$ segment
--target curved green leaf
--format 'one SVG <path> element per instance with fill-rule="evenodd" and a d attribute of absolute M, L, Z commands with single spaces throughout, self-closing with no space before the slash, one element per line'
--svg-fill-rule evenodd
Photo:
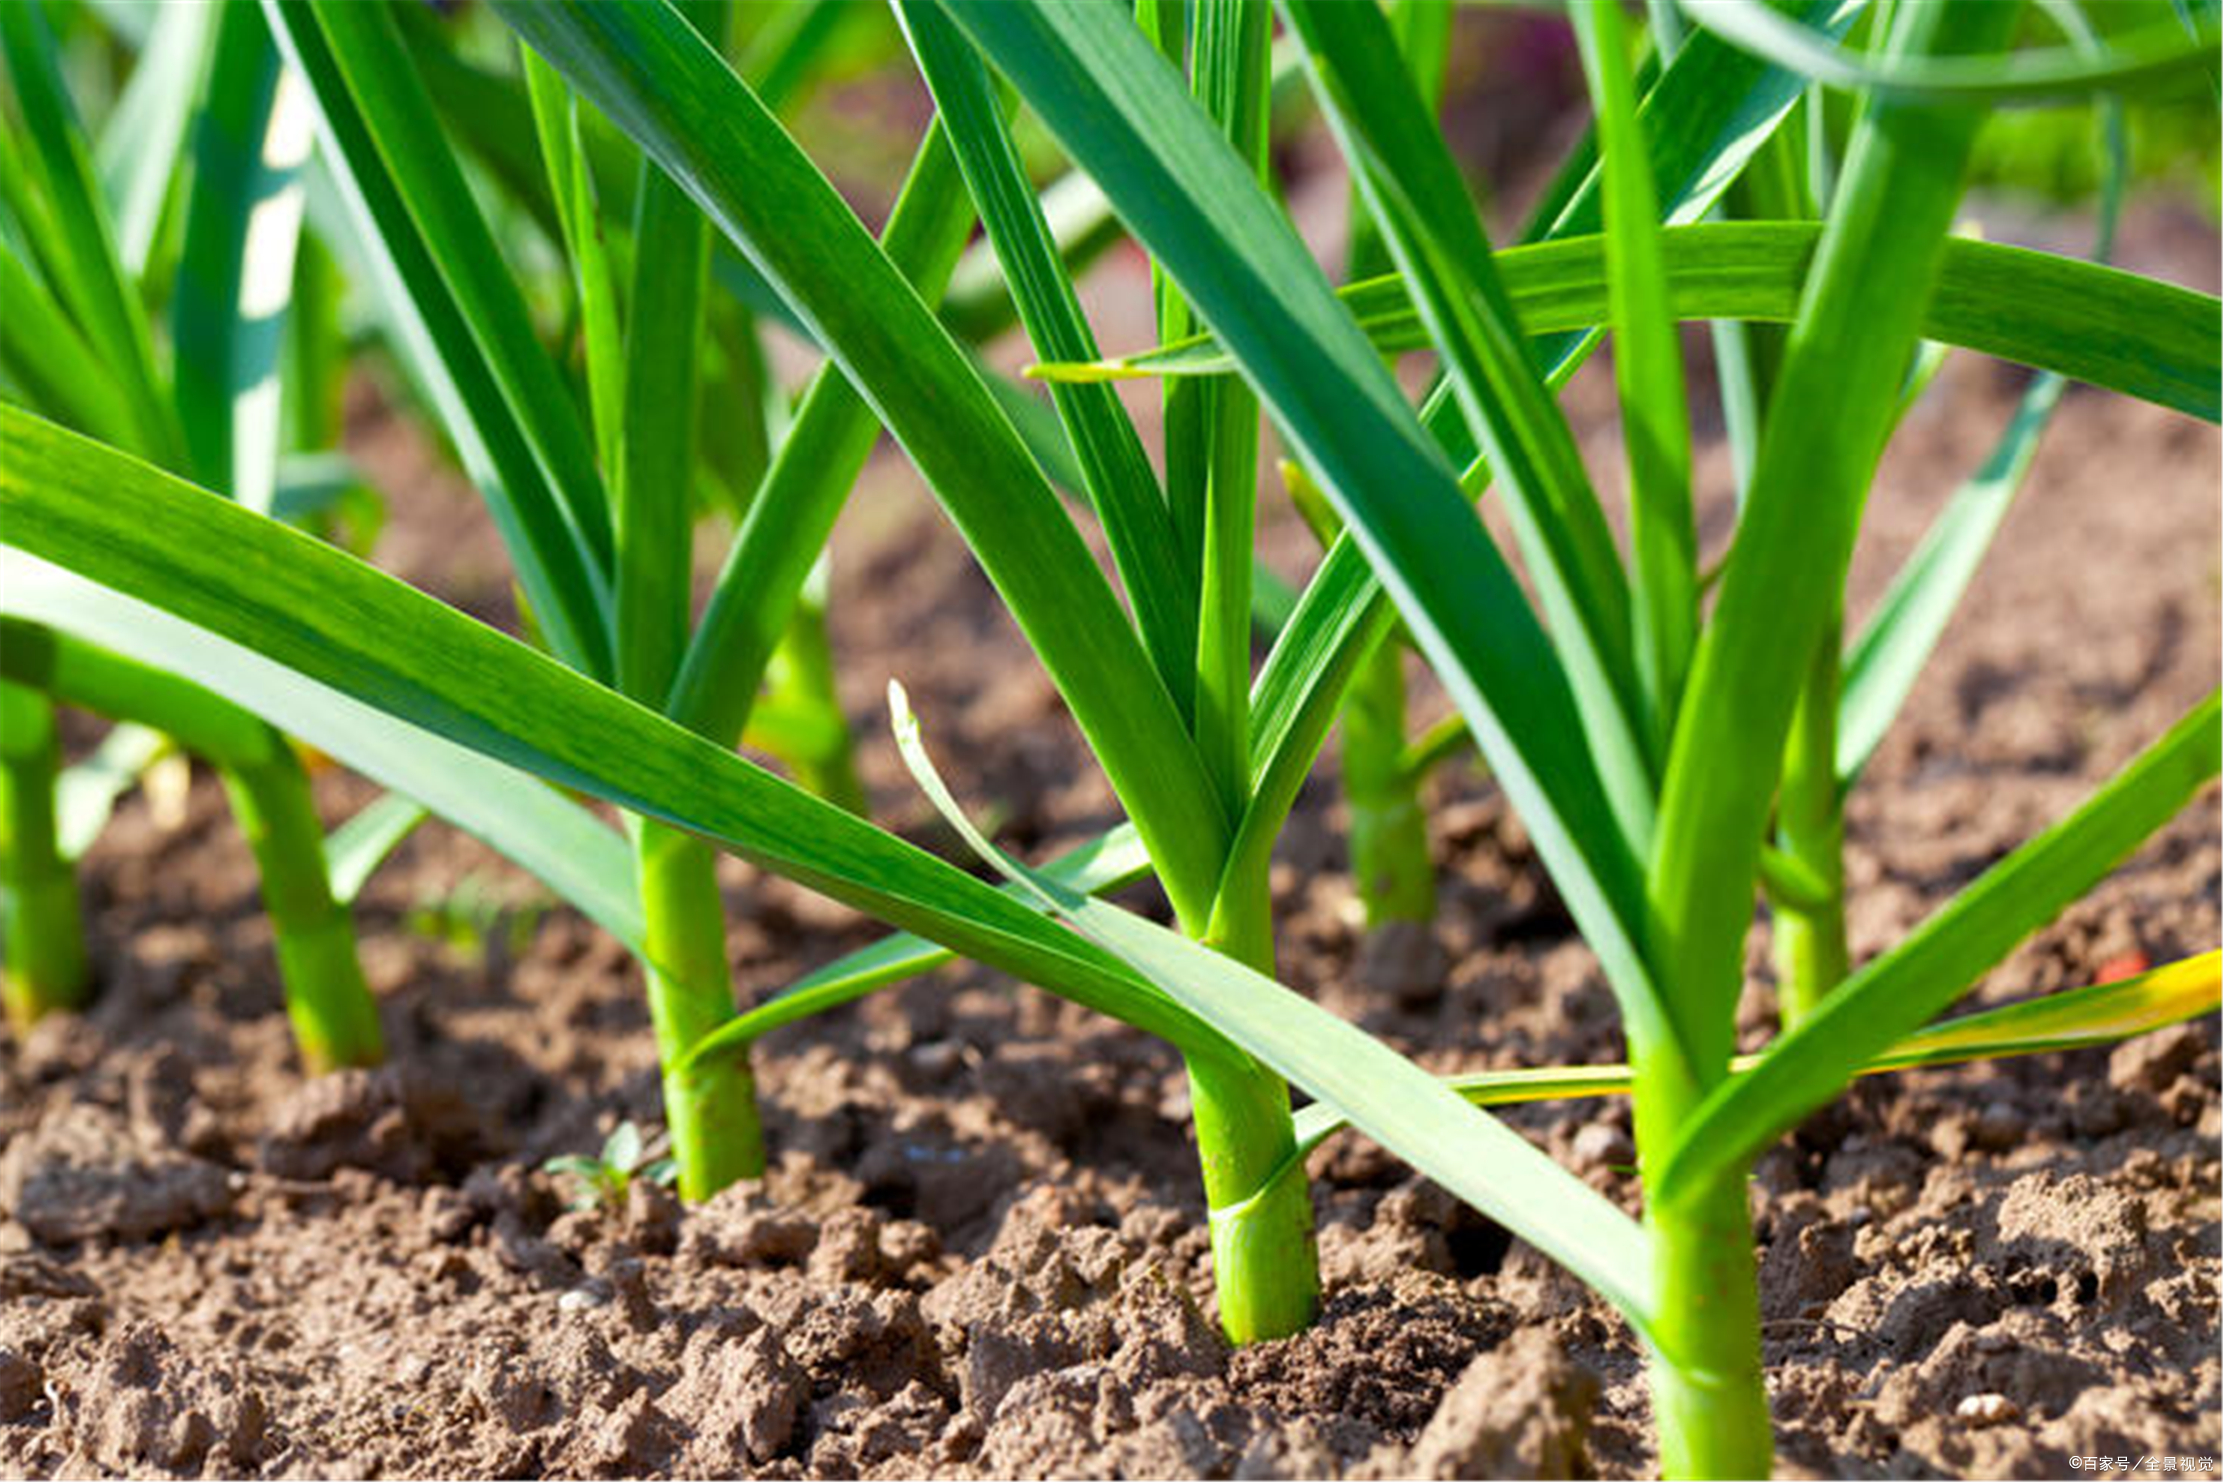
<path fill-rule="evenodd" d="M 173 746 L 167 737 L 151 728 L 127 722 L 114 725 L 93 752 L 65 769 L 55 783 L 56 843 L 62 857 L 73 861 L 82 857 L 105 827 L 117 800 L 134 785 L 154 762 L 171 752 Z"/>
<path fill-rule="evenodd" d="M 182 672 L 194 671 L 189 639 L 228 641 L 227 661 L 250 667 L 274 700 L 269 718 L 347 760 L 348 735 L 327 736 L 319 716 L 337 694 L 367 707 L 335 716 L 390 715 L 398 743 L 414 729 L 709 839 L 774 872 L 1207 1057 L 1236 1054 L 1213 1028 L 1098 949 L 962 871 L 808 794 L 560 664 L 328 546 L 19 410 L 0 403 L 0 541 L 193 625 L 163 635 L 155 657 Z M 416 778 L 406 786 L 365 765 L 367 774 L 433 804 Z M 1 599 L 14 606 L 29 584 L 10 579 Z M 129 623 L 100 640 L 132 647 Z M 435 765 L 451 765 L 454 747 L 440 747 Z"/>
<path fill-rule="evenodd" d="M 1921 323 L 1922 336 L 2115 390 L 2214 422 L 2223 420 L 2223 303 L 2214 296 L 2079 259 L 1957 237 L 1947 243 Z M 1678 320 L 1739 319 L 1788 323 L 1794 316 L 1822 228 L 1816 223 L 1736 223 L 1673 226 L 1662 233 L 1670 305 Z M 1533 335 L 1600 326 L 1610 318 L 1604 240 L 1588 237 L 1504 249 L 1497 257 L 1520 319 Z M 1125 357 L 1083 364 L 1034 366 L 1026 373 L 1040 379 L 1230 373 L 1235 362 L 1215 340 L 1202 336 Z M 1398 277 L 1350 284 L 1341 295 L 1376 349 L 1386 354 L 1426 348 L 1428 339 Z"/>
<path fill-rule="evenodd" d="M 1227 829 L 1215 793 L 1172 701 L 1074 526 L 969 361 L 791 136 L 676 13 L 666 6 L 618 6 L 586 0 L 502 0 L 497 9 L 512 26 L 683 186 L 776 287 L 909 454 L 975 552 L 1060 691 L 1150 849 L 1178 912 L 1200 926 L 1207 918 Z"/>
<path fill-rule="evenodd" d="M 2060 377 L 2047 375 L 2034 384 L 2018 404 L 2009 426 L 1981 468 L 1960 489 L 1895 576 L 1868 623 L 1845 656 L 1834 766 L 1840 790 L 1850 788 L 1882 739 L 1920 675 L 2036 455 L 2039 439 L 2067 384 Z"/>
<path fill-rule="evenodd" d="M 1858 1070 L 1861 1077 L 1892 1073 L 1907 1069 L 2091 1048 L 2211 1014 L 2215 1007 L 2223 955 L 2212 951 L 2121 981 L 2051 994 L 1933 1024 L 1907 1036 Z M 1472 1104 L 1482 1107 L 1629 1094 L 1634 1077 L 1626 1065 L 1496 1069 L 1449 1076 L 1443 1082 Z M 1307 1155 L 1349 1122 L 1334 1106 L 1320 1101 L 1295 1114 L 1300 1155 Z M 1731 1062 L 1734 1072 L 1756 1067 L 1764 1057 L 1749 1054 Z"/>
<path fill-rule="evenodd" d="M 1684 10 L 1697 24 L 1776 64 L 1831 86 L 1862 89 L 1874 95 L 1914 101 L 2006 104 L 2046 101 L 2194 76 L 2211 66 L 2223 33 L 2213 15 L 2200 17 L 2190 30 L 2175 23 L 2150 26 L 2095 53 L 2079 46 L 2002 55 L 1914 56 L 1878 62 L 1833 43 L 1759 0 L 1686 0 Z"/>
<path fill-rule="evenodd" d="M 1953 1002 L 2025 937 L 2099 882 L 2140 843 L 2178 813 L 2223 768 L 2223 700 L 2213 693 L 2075 812 L 1989 869 L 1891 951 L 1874 960 L 1824 997 L 1818 1010 L 1773 1045 L 1752 1070 L 1717 1085 L 1688 1121 L 1654 1188 L 1663 1199 L 1700 1187 L 1751 1157 L 1803 1116 L 1834 1098 L 1861 1063 Z"/>
<path fill-rule="evenodd" d="M 1636 945 L 1638 875 L 1588 758 L 1573 700 L 1548 639 L 1440 453 L 1280 212 L 1187 96 L 1178 79 L 1116 7 L 994 0 L 953 0 L 952 14 L 1120 209 L 1131 230 L 1166 264 L 1191 302 L 1229 345 L 1306 469 L 1334 501 L 1413 634 L 1452 690 L 1587 938 L 1600 954 L 1633 1022 L 1666 1037 L 1664 1020 Z"/>
<path fill-rule="evenodd" d="M 920 787 L 983 860 L 1177 999 L 1218 1024 L 1236 1043 L 1464 1200 L 1536 1245 L 1622 1311 L 1640 1332 L 1648 1331 L 1651 1306 L 1650 1250 L 1636 1222 L 1505 1125 L 1465 1102 L 1450 1087 L 1374 1037 L 1230 957 L 1085 894 L 1010 858 L 978 832 L 935 771 L 899 684 L 890 685 L 898 746 Z"/>
<path fill-rule="evenodd" d="M 629 853 L 621 836 L 597 817 L 536 780 L 396 720 L 161 610 L 22 554 L 0 551 L 0 612 L 38 622 L 205 687 L 293 733 L 352 769 L 425 806 L 518 864 L 636 953 L 643 951 L 643 929 Z"/>
<path fill-rule="evenodd" d="M 326 838 L 325 854 L 333 898 L 342 905 L 351 905 L 377 868 L 430 814 L 418 801 L 398 793 L 387 793 L 357 812 Z"/>

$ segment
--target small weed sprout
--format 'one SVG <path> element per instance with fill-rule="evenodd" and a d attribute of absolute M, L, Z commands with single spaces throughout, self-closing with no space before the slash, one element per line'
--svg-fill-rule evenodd
<path fill-rule="evenodd" d="M 670 1189 L 678 1178 L 677 1161 L 668 1154 L 669 1138 L 661 1132 L 647 1139 L 636 1122 L 626 1118 L 610 1131 L 597 1155 L 568 1154 L 551 1157 L 541 1165 L 545 1173 L 574 1180 L 577 1188 L 569 1204 L 573 1210 L 622 1209 L 634 1182 L 641 1181 Z"/>
<path fill-rule="evenodd" d="M 404 927 L 413 934 L 440 944 L 460 960 L 484 972 L 499 959 L 514 959 L 526 950 L 550 902 L 538 897 L 512 903 L 482 871 L 466 874 L 448 892 L 424 897 L 404 915 Z"/>

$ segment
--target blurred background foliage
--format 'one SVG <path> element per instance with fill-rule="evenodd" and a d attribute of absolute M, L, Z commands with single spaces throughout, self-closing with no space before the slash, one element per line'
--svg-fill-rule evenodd
<path fill-rule="evenodd" d="M 768 33 L 795 26 L 813 9 L 829 12 L 810 79 L 783 112 L 870 223 L 885 213 L 930 107 L 889 10 L 877 0 L 743 0 L 735 7 L 735 51 L 742 54 Z M 1502 187 L 1512 145 L 1524 139 L 1523 154 L 1538 154 L 1529 125 L 1548 115 L 1580 113 L 1585 95 L 1571 35 L 1553 4 L 1524 2 L 1468 4 L 1458 17 L 1447 80 L 1447 129 L 1481 195 L 1493 179 Z M 2197 84 L 2162 93 L 2147 89 L 2128 99 L 2134 199 L 2162 197 L 2197 206 L 2212 222 L 2223 214 L 2223 148 L 2214 86 Z M 1987 126 L 1976 149 L 1975 178 L 1980 188 L 2023 195 L 2056 207 L 2089 203 L 2097 193 L 2100 165 L 2091 143 L 2088 105 L 2000 109 Z M 89 117 L 105 118 L 154 26 L 159 0 L 58 0 L 48 12 L 66 41 L 72 90 Z M 471 0 L 421 0 L 461 59 L 502 76 L 516 72 L 514 41 L 488 10 Z M 2081 0 L 2077 7 L 2100 36 L 2123 36 L 2170 21 L 2184 0 Z M 1017 139 L 1031 171 L 1045 182 L 1063 167 L 1054 145 L 1030 116 L 1021 115 Z M 2034 47 L 2063 44 L 2052 4 L 2031 7 L 2022 44 Z M 1311 112 L 1301 87 L 1277 94 L 1277 132 L 1286 135 Z M 1834 95 L 1832 121 L 1842 126 L 1846 100 Z"/>

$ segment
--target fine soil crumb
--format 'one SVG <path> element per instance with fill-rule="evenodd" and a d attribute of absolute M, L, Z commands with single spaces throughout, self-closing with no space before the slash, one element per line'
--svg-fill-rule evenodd
<path fill-rule="evenodd" d="M 638 1182 L 621 1207 L 579 1210 L 541 1163 L 659 1114 L 651 1029 L 625 952 L 467 838 L 427 827 L 370 881 L 357 910 L 392 1065 L 304 1082 L 293 1054 L 253 868 L 213 778 L 198 777 L 178 823 L 127 797 L 85 868 L 99 998 L 0 1047 L 0 1472 L 12 1475 L 989 1477 L 1645 1476 L 1655 1469 L 1641 1351 L 1624 1322 L 1538 1253 L 1355 1135 L 1335 1137 L 1311 1161 L 1326 1294 L 1316 1327 L 1235 1352 L 1219 1336 L 1182 1064 L 1165 1046 L 990 974 L 955 968 L 773 1036 L 756 1055 L 773 1163 L 768 1176 L 690 1209 Z M 2077 1455 L 2221 1454 L 2218 1026 L 2212 1018 L 2109 1049 L 1872 1079 L 1783 1139 L 1755 1170 L 1765 1352 L 1784 1474 L 2067 1476 Z M 2213 687 L 2218 668 L 2216 437 L 2180 417 L 2072 391 L 1984 571 L 1851 803 L 1854 954 L 1866 959 L 2083 796 Z M 1620 1059 L 1613 1000 L 1501 795 L 1463 761 L 1439 774 L 1430 801 L 1442 907 L 1432 927 L 1368 937 L 1350 890 L 1330 769 L 1305 792 L 1273 868 L 1282 979 L 1442 1071 Z M 887 459 L 854 500 L 835 548 L 833 624 L 874 816 L 931 844 L 942 840 L 876 720 L 891 671 L 945 738 L 953 783 L 1037 859 L 1116 820 L 1112 799 L 980 572 Z M 2221 859 L 2213 791 L 1978 987 L 1975 1005 L 2083 984 L 2134 953 L 2158 964 L 2216 946 Z M 2009 412 L 2017 379 L 1957 355 L 1886 461 L 1853 580 L 1856 623 Z M 361 404 L 352 447 L 395 500 L 389 560 L 409 579 L 496 620 L 511 616 L 506 570 L 485 518 L 407 429 Z M 720 866 L 739 992 L 752 1002 L 872 935 L 869 925 L 733 860 Z M 1624 1209 L 1638 1201 L 1627 1106 L 1596 1100 L 1506 1109 L 1504 1119 Z M 468 881 L 537 930 L 463 950 L 406 926 Z M 1614 456 L 1610 376 L 1593 367 L 1566 394 L 1587 455 Z M 2212 288 L 2213 234 L 2148 219 L 2142 240 Z M 1701 461 L 1708 549 L 1727 540 L 1726 455 L 1711 441 Z M 1764 931 L 1755 937 L 1746 1045 L 1771 1026 Z M 335 824 L 373 792 L 327 769 L 318 796 Z M 1310 537 L 1276 515 L 1266 555 L 1295 568 Z M 1148 277 L 1122 287 L 1148 324 Z M 1445 708 L 1418 685 L 1415 725 Z"/>

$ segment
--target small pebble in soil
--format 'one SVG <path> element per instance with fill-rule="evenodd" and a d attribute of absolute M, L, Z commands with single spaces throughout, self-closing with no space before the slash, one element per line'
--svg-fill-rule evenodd
<path fill-rule="evenodd" d="M 1627 1167 L 1636 1161 L 1636 1150 L 1628 1133 L 1614 1124 L 1598 1122 L 1585 1125 L 1575 1134 L 1571 1149 L 1574 1160 L 1579 1166 L 1591 1168 Z"/>
<path fill-rule="evenodd" d="M 2002 1100 L 1996 1100 L 1986 1104 L 1977 1114 L 1969 1130 L 1973 1145 L 1987 1151 L 2007 1151 L 2028 1135 L 2024 1115 L 2013 1104 Z"/>
<path fill-rule="evenodd" d="M 564 1291 L 557 1299 L 559 1309 L 568 1312 L 579 1312 L 597 1309 L 607 1306 L 611 1300 L 609 1294 L 597 1285 L 591 1283 Z"/>
<path fill-rule="evenodd" d="M 2004 1395 L 1997 1393 L 1985 1393 L 1965 1396 L 1955 1408 L 1955 1417 L 1971 1428 L 1979 1428 L 2005 1424 L 2018 1419 L 2021 1414 L 2020 1406 Z"/>
<path fill-rule="evenodd" d="M 964 1057 L 962 1047 L 950 1040 L 934 1040 L 917 1045 L 909 1052 L 912 1062 L 922 1074 L 935 1079 L 942 1079 L 954 1074 L 961 1068 Z"/>
<path fill-rule="evenodd" d="M 30 1416 L 42 1401 L 45 1377 L 39 1366 L 27 1357 L 11 1348 L 0 1346 L 0 1423 L 13 1424 Z"/>

